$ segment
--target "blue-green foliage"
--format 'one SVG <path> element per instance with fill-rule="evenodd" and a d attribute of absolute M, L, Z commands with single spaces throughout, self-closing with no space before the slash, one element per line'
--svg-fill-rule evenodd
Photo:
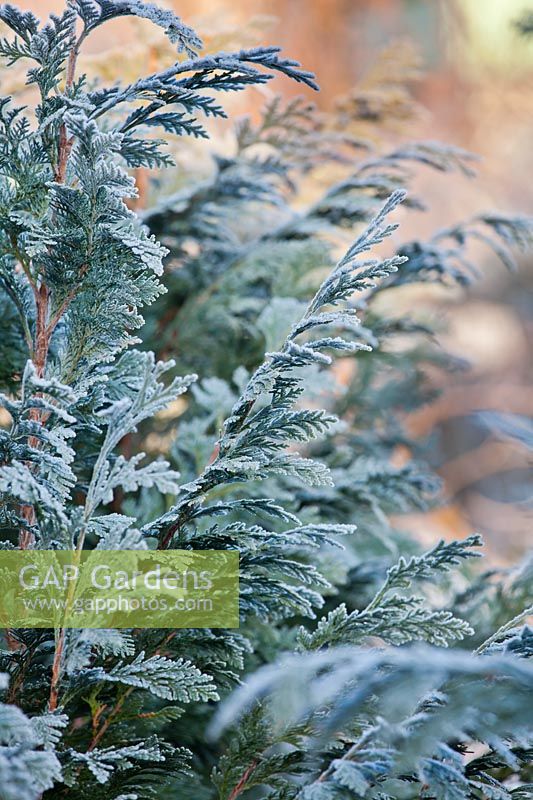
<path fill-rule="evenodd" d="M 303 727 L 310 737 L 307 742 L 297 741 L 292 761 L 298 765 L 297 749 L 309 748 L 303 787 L 298 780 L 289 794 L 269 794 L 305 800 L 344 800 L 367 797 L 395 798 L 419 796 L 420 790 L 445 800 L 464 797 L 513 797 L 512 790 L 491 775 L 490 766 L 505 776 L 530 765 L 531 728 L 527 706 L 532 687 L 533 671 L 522 659 L 495 655 L 475 657 L 463 651 L 445 652 L 423 646 L 381 650 L 335 647 L 318 653 L 293 656 L 261 670 L 220 710 L 215 731 L 246 712 L 257 698 L 267 698 L 262 711 L 273 721 L 277 741 L 291 742 Z M 473 740 L 487 743 L 491 757 L 484 753 L 465 761 L 464 755 Z M 278 770 L 275 763 L 269 764 L 273 773 Z M 253 769 L 248 779 L 253 786 Z M 527 797 L 528 786 L 521 788 Z M 527 628 L 522 635 L 531 635 Z"/>
<path fill-rule="evenodd" d="M 465 242 L 482 237 L 510 265 L 510 246 L 530 243 L 532 225 L 524 219 L 491 214 L 379 259 L 371 251 L 398 229 L 391 217 L 400 205 L 421 207 L 404 189 L 412 162 L 468 172 L 469 154 L 433 143 L 404 146 L 383 156 L 370 154 L 305 211 L 293 212 L 286 194 L 317 161 L 347 163 L 361 143 L 321 124 L 306 103 L 272 101 L 259 125 L 240 123 L 235 159 L 218 159 L 214 177 L 158 204 L 141 219 L 127 205 L 137 192 L 130 168 L 169 166 L 171 154 L 151 132 L 206 137 L 205 118 L 226 115 L 215 94 L 265 83 L 277 72 L 314 88 L 313 76 L 269 46 L 202 57 L 199 36 L 171 12 L 137 0 L 70 0 L 64 13 L 41 25 L 33 14 L 1 5 L 0 18 L 9 31 L 0 43 L 0 53 L 8 64 L 29 60 L 28 80 L 40 94 L 34 109 L 18 108 L 9 97 L 0 102 L 0 213 L 1 388 L 0 473 L 2 548 L 237 549 L 241 567 L 241 630 L 6 631 L 0 657 L 3 701 L 0 705 L 0 792 L 7 800 L 184 798 L 286 798 L 515 797 L 526 791 L 528 740 L 525 693 L 530 685 L 531 632 L 522 626 L 529 584 L 524 568 L 504 585 L 479 579 L 479 590 L 458 594 L 448 573 L 471 558 L 480 538 L 441 544 L 421 555 L 406 536 L 407 556 L 400 556 L 402 539 L 390 523 L 390 513 L 424 507 L 438 487 L 430 471 L 415 462 L 393 467 L 390 457 L 397 443 L 411 444 L 399 426 L 392 384 L 374 382 L 372 349 L 389 335 L 425 332 L 416 322 L 384 319 L 371 310 L 378 294 L 418 280 L 466 281 Z M 88 36 L 103 23 L 128 14 L 161 26 L 181 56 L 172 65 L 129 85 L 94 86 L 76 72 L 77 55 Z M 207 320 L 223 338 L 242 311 L 254 348 L 227 348 L 225 368 L 207 370 L 202 345 L 209 333 Z M 178 398 L 190 388 L 189 408 L 169 453 L 152 457 L 147 421 L 184 407 Z M 496 593 L 503 619 L 477 643 L 477 654 L 442 653 L 442 647 L 475 635 L 472 623 Z M 158 360 L 164 345 L 154 333 L 169 307 L 188 340 L 173 360 Z M 218 731 L 236 724 L 219 744 L 208 737 L 209 723 L 221 698 L 263 661 L 271 662 L 219 712 Z M 279 216 L 246 239 L 227 223 L 235 211 L 254 217 L 266 207 Z M 330 367 L 336 356 L 358 359 L 362 370 L 339 399 Z M 155 339 L 156 355 L 136 348 L 146 306 L 155 307 L 145 339 Z M 343 257 L 333 257 L 335 237 L 358 226 Z M 485 744 L 484 754 L 466 764 L 461 749 L 471 739 Z M 362 379 L 361 412 L 354 425 L 351 398 Z M 164 279 L 165 258 L 180 260 L 180 268 Z M 423 587 L 430 582 L 437 595 L 431 602 Z M 267 157 L 255 155 L 255 146 L 272 148 Z M 241 309 L 226 303 L 232 293 Z"/>

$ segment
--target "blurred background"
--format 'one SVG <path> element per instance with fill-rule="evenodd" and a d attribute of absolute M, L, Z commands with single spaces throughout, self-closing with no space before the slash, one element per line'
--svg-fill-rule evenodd
<path fill-rule="evenodd" d="M 165 3 L 202 34 L 209 50 L 260 43 L 275 43 L 316 73 L 322 90 L 311 97 L 320 109 L 331 110 L 358 85 L 358 102 L 366 102 L 371 116 L 376 69 L 389 73 L 392 90 L 388 101 L 395 108 L 387 135 L 391 142 L 419 139 L 439 140 L 459 146 L 480 155 L 476 178 L 459 177 L 450 181 L 427 171 L 419 177 L 419 187 L 429 207 L 426 212 L 412 214 L 402 223 L 407 236 L 421 236 L 481 211 L 499 210 L 533 215 L 533 37 L 521 36 L 514 22 L 533 7 L 525 0 L 177 0 Z M 471 369 L 447 375 L 438 400 L 413 414 L 406 423 L 419 437 L 430 437 L 429 457 L 445 480 L 449 503 L 430 517 L 411 520 L 421 532 L 448 536 L 480 530 L 488 541 L 493 557 L 502 564 L 512 560 L 532 542 L 533 490 L 530 455 L 521 442 L 531 439 L 533 405 L 531 344 L 533 339 L 533 262 L 524 258 L 513 275 L 482 247 L 475 258 L 483 278 L 466 290 L 445 295 L 426 291 L 422 301 L 443 320 L 441 340 L 451 353 L 468 359 Z M 127 20 L 106 24 L 104 34 L 92 40 L 86 69 L 116 77 L 117 70 L 134 74 L 146 70 L 146 60 L 164 58 L 166 43 L 140 22 Z M 513 435 L 495 434 L 479 411 L 514 413 Z M 230 101 L 233 114 L 260 108 L 271 89 L 259 89 Z M 62 0 L 19 0 L 19 5 L 41 15 L 63 7 Z M 275 89 L 287 95 L 298 94 L 298 88 L 279 78 Z M 399 83 L 394 91 L 396 71 L 409 81 L 409 98 Z M 223 143 L 224 127 L 214 133 Z"/>

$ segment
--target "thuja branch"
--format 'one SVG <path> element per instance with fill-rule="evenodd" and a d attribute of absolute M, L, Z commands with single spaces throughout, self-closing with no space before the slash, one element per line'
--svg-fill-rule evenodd
<path fill-rule="evenodd" d="M 44 376 L 51 336 L 55 328 L 76 294 L 76 290 L 72 290 L 53 318 L 49 322 L 49 292 L 45 283 L 45 276 L 43 276 L 42 293 L 42 302 L 37 304 L 36 354 L 35 358 L 38 377 Z M 65 629 L 61 628 L 56 633 L 56 643 L 52 668 L 48 706 L 49 711 L 53 712 L 57 709 L 59 698 L 59 688 L 61 677 L 63 655 L 65 643 Z M 74 138 L 68 136 L 66 125 L 64 121 L 60 126 L 57 167 L 55 171 L 55 181 L 60 184 L 65 182 L 69 156 L 73 145 Z M 65 85 L 65 94 L 70 91 L 74 83 L 79 44 L 74 44 L 71 48 L 67 61 Z M 75 16 L 72 25 L 74 34 L 76 23 Z"/>
<path fill-rule="evenodd" d="M 335 419 L 319 414 L 315 420 L 307 416 L 297 422 L 292 410 L 302 390 L 293 376 L 294 370 L 312 364 L 331 364 L 331 357 L 322 353 L 322 349 L 342 349 L 346 350 L 369 349 L 367 344 L 347 342 L 339 337 L 323 336 L 307 344 L 307 339 L 315 330 L 330 326 L 351 327 L 356 323 L 356 316 L 348 311 L 339 313 L 334 310 L 355 292 L 374 286 L 376 281 L 394 272 L 406 259 L 398 257 L 382 261 L 359 261 L 359 256 L 391 234 L 397 226 L 387 222 L 388 215 L 404 200 L 406 193 L 400 189 L 393 193 L 316 292 L 299 322 L 295 324 L 279 350 L 266 356 L 265 360 L 253 373 L 223 426 L 222 434 L 217 443 L 217 455 L 196 480 L 183 488 L 183 499 L 158 521 L 156 531 L 160 550 L 170 547 L 176 533 L 190 520 L 202 498 L 217 485 L 238 481 L 240 475 L 245 479 L 246 471 L 235 470 L 233 462 L 251 461 L 254 452 L 266 471 L 276 455 L 292 441 L 307 441 L 315 436 L 314 430 L 324 431 Z M 263 412 L 253 413 L 259 399 L 270 394 L 270 403 Z M 275 422 L 272 428 L 268 419 L 268 408 Z M 147 526 L 145 530 L 153 534 L 155 526 Z M 265 458 L 264 450 L 271 454 Z"/>
<path fill-rule="evenodd" d="M 246 769 L 243 773 L 237 784 L 236 784 L 228 798 L 228 800 L 235 800 L 246 790 L 248 781 L 250 777 L 253 773 L 258 763 L 255 758 Z"/>
<path fill-rule="evenodd" d="M 58 322 L 75 295 L 75 290 L 71 293 L 71 297 L 60 309 L 53 320 L 49 322 L 49 307 L 50 293 L 46 283 L 46 275 L 42 274 L 41 284 L 36 296 L 37 310 L 35 360 L 38 375 L 42 378 L 45 370 L 51 336 Z M 59 131 L 57 164 L 55 168 L 55 182 L 61 184 L 65 183 L 69 156 L 74 142 L 74 137 L 68 137 L 66 122 L 62 122 Z M 68 58 L 66 72 L 65 95 L 71 90 L 74 82 L 77 56 L 78 52 L 77 46 L 73 45 Z"/>
<path fill-rule="evenodd" d="M 123 707 L 126 701 L 133 691 L 132 686 L 123 692 L 101 725 L 101 726 L 96 725 L 94 733 L 88 748 L 89 752 L 95 749 L 108 730 L 111 725 L 116 719 Z"/>

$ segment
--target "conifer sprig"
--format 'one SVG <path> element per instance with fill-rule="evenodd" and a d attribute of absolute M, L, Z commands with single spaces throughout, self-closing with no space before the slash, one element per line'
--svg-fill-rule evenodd
<path fill-rule="evenodd" d="M 522 800 L 527 791 L 531 730 L 526 711 L 531 682 L 530 569 L 526 563 L 509 576 L 481 575 L 465 590 L 479 538 L 442 543 L 425 552 L 393 523 L 393 513 L 426 508 L 440 489 L 433 473 L 416 458 L 398 466 L 392 455 L 418 447 L 401 425 L 402 412 L 430 397 L 420 375 L 425 359 L 444 362 L 420 347 L 397 353 L 393 337 L 427 337 L 432 328 L 414 318 L 389 318 L 379 313 L 377 299 L 414 280 L 466 283 L 474 274 L 467 252 L 468 241 L 482 240 L 510 268 L 513 248 L 531 244 L 531 221 L 493 212 L 441 231 L 428 241 L 401 245 L 398 255 L 374 259 L 370 251 L 396 233 L 395 208 L 421 208 L 422 200 L 406 192 L 412 165 L 471 174 L 469 153 L 435 143 L 419 143 L 374 154 L 351 127 L 354 96 L 333 121 L 301 101 L 270 101 L 261 121 L 238 126 L 235 157 L 217 157 L 214 171 L 138 217 L 131 208 L 137 192 L 132 170 L 172 165 L 169 136 L 206 137 L 209 118 L 226 116 L 216 93 L 264 84 L 276 73 L 315 88 L 313 76 L 272 46 L 204 56 L 200 37 L 173 12 L 139 0 L 68 0 L 64 11 L 45 22 L 8 4 L 0 7 L 0 19 L 7 30 L 0 51 L 6 65 L 28 63 L 28 82 L 39 94 L 35 107 L 20 108 L 13 98 L 0 98 L 0 523 L 3 549 L 104 550 L 188 549 L 238 551 L 240 562 L 240 630 L 5 630 L 0 651 L 0 794 L 8 800 L 127 800 L 268 798 L 272 800 L 396 800 L 407 798 Z M 84 43 L 101 24 L 128 15 L 161 27 L 179 54 L 131 84 L 95 85 L 79 72 Z M 316 164 L 334 163 L 348 172 L 308 207 L 293 210 L 291 195 Z M 332 369 L 334 355 L 356 361 L 348 385 L 341 388 Z M 503 435 L 528 445 L 526 425 L 492 418 Z M 165 359 L 163 340 L 179 328 L 176 361 Z M 207 734 L 212 716 L 238 683 L 242 686 L 217 714 L 217 742 Z M 349 230 L 352 243 L 337 263 L 331 253 Z M 472 740 L 483 745 L 470 760 L 462 756 Z M 453 650 L 459 640 L 476 652 Z M 226 343 L 226 331 L 246 333 Z M 223 367 L 216 363 L 217 346 L 224 351 Z M 164 313 L 159 299 L 169 287 Z"/>

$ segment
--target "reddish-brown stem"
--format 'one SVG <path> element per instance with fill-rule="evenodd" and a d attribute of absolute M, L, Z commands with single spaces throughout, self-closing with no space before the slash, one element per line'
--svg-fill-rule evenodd
<path fill-rule="evenodd" d="M 22 528 L 19 532 L 19 547 L 21 550 L 32 549 L 36 539 L 30 529 Z M 21 515 L 30 527 L 34 525 L 36 520 L 33 505 L 23 505 L 21 508 Z"/>
<path fill-rule="evenodd" d="M 129 687 L 124 693 L 117 702 L 109 714 L 100 727 L 93 736 L 88 748 L 88 751 L 92 751 L 98 744 L 122 708 L 126 700 L 133 691 L 133 687 Z"/>
<path fill-rule="evenodd" d="M 61 669 L 61 665 L 65 639 L 65 629 L 60 629 L 56 645 L 52 669 L 52 673 L 48 706 L 48 711 L 52 712 L 56 710 L 58 706 L 59 688 Z"/>
<path fill-rule="evenodd" d="M 164 637 L 164 638 L 160 643 L 154 652 L 154 655 L 160 655 L 163 653 L 166 646 L 177 635 L 178 631 L 174 630 Z"/>
<path fill-rule="evenodd" d="M 98 725 L 101 714 L 105 711 L 106 706 L 102 706 L 93 718 L 93 727 L 94 733 L 87 751 L 93 750 L 99 743 L 122 708 L 126 700 L 133 691 L 133 687 L 129 687 L 123 694 L 112 709 L 109 714 L 100 727 Z M 171 631 L 162 641 L 154 652 L 154 655 L 159 655 L 167 644 L 176 636 L 177 631 Z M 151 717 L 150 713 L 135 715 L 140 718 Z"/>
<path fill-rule="evenodd" d="M 76 65 L 78 54 L 80 42 L 79 40 L 72 48 L 70 51 L 67 63 L 66 72 L 66 88 L 67 90 L 71 88 L 74 82 Z"/>
<path fill-rule="evenodd" d="M 242 793 L 246 786 L 248 779 L 257 766 L 257 760 L 254 759 L 245 771 L 238 782 L 233 789 L 231 794 L 228 798 L 228 800 L 235 800 Z"/>
<path fill-rule="evenodd" d="M 57 325 L 68 309 L 71 303 L 76 297 L 78 293 L 78 286 L 76 286 L 67 295 L 59 308 L 51 318 L 46 327 L 46 334 L 49 342 L 52 335 Z M 78 277 L 78 281 L 81 281 L 87 272 L 88 268 L 88 264 L 84 264 L 81 268 Z"/>
<path fill-rule="evenodd" d="M 42 378 L 45 371 L 50 337 L 48 333 L 49 290 L 44 281 L 39 288 L 38 293 L 35 343 L 34 362 L 38 377 Z"/>
<path fill-rule="evenodd" d="M 44 376 L 51 337 L 57 325 L 77 294 L 77 287 L 70 292 L 49 322 L 49 291 L 44 281 L 39 288 L 35 290 L 36 310 L 36 322 L 35 343 L 33 357 L 37 375 L 40 379 Z M 19 532 L 19 549 L 31 549 L 34 543 L 34 537 L 30 530 L 24 529 Z M 21 509 L 22 516 L 31 528 L 36 521 L 33 505 L 24 505 Z M 46 423 L 46 416 L 33 408 L 30 412 L 30 420 L 42 424 Z M 33 436 L 29 438 L 29 446 L 37 449 L 39 445 L 38 437 Z M 81 269 L 80 278 L 86 273 L 86 267 Z"/>
<path fill-rule="evenodd" d="M 37 373 L 40 377 L 44 375 L 51 335 L 60 318 L 56 313 L 51 323 L 48 323 L 49 309 L 49 292 L 44 276 L 39 292 L 40 297 L 37 306 L 37 323 L 36 330 L 35 363 Z M 54 711 L 58 708 L 59 689 L 63 652 L 65 640 L 65 629 L 61 628 L 57 639 L 53 663 L 48 706 L 49 711 Z M 68 160 L 72 147 L 73 139 L 68 137 L 66 125 L 62 123 L 60 130 L 58 148 L 58 160 L 55 178 L 58 183 L 65 183 Z M 66 71 L 66 92 L 73 86 L 78 50 L 78 43 L 72 47 L 69 56 Z M 68 305 L 73 298 L 69 298 Z"/>
<path fill-rule="evenodd" d="M 57 183 L 63 183 L 65 179 L 68 160 L 73 143 L 73 138 L 68 138 L 66 125 L 63 123 L 60 128 L 59 139 L 58 161 L 55 173 L 55 179 Z"/>
<path fill-rule="evenodd" d="M 37 285 L 29 267 L 15 242 L 15 253 L 27 277 L 34 294 L 36 309 L 36 323 L 33 359 L 38 377 L 42 378 L 45 372 L 51 336 L 60 319 L 67 309 L 75 295 L 76 291 L 70 293 L 50 322 L 48 321 L 49 313 L 50 294 L 44 274 L 41 279 L 41 284 Z M 58 158 L 54 178 L 59 183 L 64 183 L 66 176 L 67 164 L 74 140 L 68 137 L 66 125 L 63 123 L 60 128 L 58 147 Z M 66 69 L 66 92 L 72 87 L 74 81 L 79 42 L 70 51 Z M 19 548 L 24 549 L 30 549 L 34 543 L 34 537 L 30 530 L 24 529 L 19 532 Z M 26 505 L 21 508 L 21 514 L 31 528 L 36 522 L 34 506 Z M 45 420 L 37 409 L 31 409 L 30 420 L 42 424 Z M 37 437 L 30 437 L 29 442 L 30 447 L 38 447 L 39 443 Z"/>
<path fill-rule="evenodd" d="M 34 356 L 34 362 L 37 374 L 39 378 L 43 377 L 45 370 L 50 338 L 47 328 L 49 297 L 49 290 L 43 282 L 35 292 L 36 308 L 36 322 Z M 34 537 L 30 530 L 23 528 L 19 534 L 19 549 L 30 549 L 34 543 Z M 20 510 L 30 529 L 36 521 L 33 505 L 24 505 Z M 41 413 L 36 409 L 30 409 L 30 419 L 35 422 L 42 423 Z M 29 438 L 29 446 L 35 448 L 39 445 L 38 438 L 33 436 Z"/>
<path fill-rule="evenodd" d="M 99 707 L 95 712 L 92 718 L 92 725 L 93 735 L 96 735 L 98 731 L 101 717 L 104 712 L 107 708 L 106 704 Z"/>
<path fill-rule="evenodd" d="M 64 183 L 66 175 L 68 160 L 73 143 L 73 138 L 68 139 L 67 129 L 64 122 L 60 127 L 58 149 L 58 159 L 55 174 L 55 179 L 57 183 Z M 69 54 L 66 70 L 65 85 L 65 91 L 69 91 L 72 87 L 74 82 L 79 43 L 73 46 Z"/>
<path fill-rule="evenodd" d="M 157 550 L 167 550 L 175 534 L 179 529 L 179 523 L 174 523 L 169 529 L 162 540 L 158 543 Z"/>

